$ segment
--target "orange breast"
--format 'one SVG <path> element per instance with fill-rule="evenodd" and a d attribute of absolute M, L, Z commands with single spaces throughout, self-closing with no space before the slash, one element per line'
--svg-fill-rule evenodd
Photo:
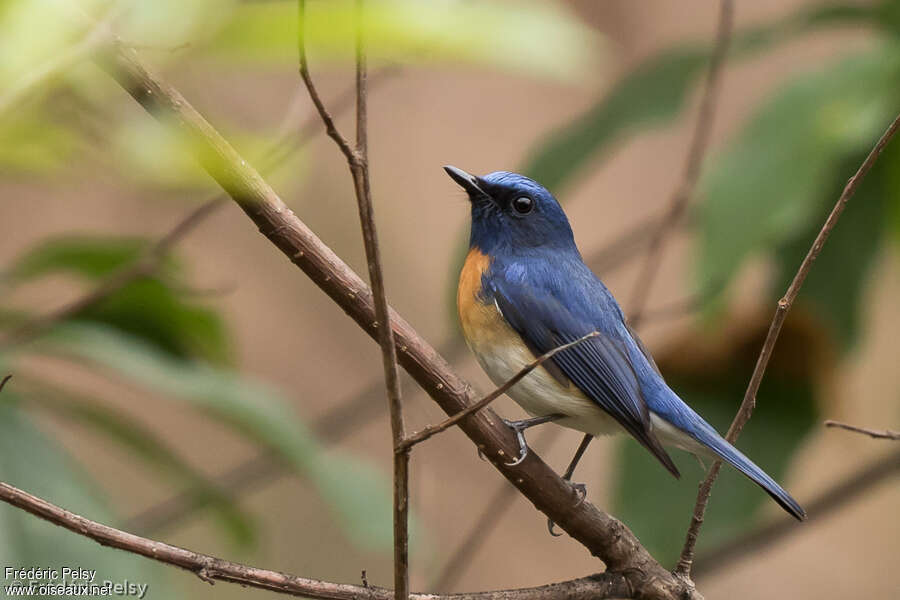
<path fill-rule="evenodd" d="M 457 303 L 461 326 L 465 337 L 470 346 L 477 347 L 494 340 L 498 336 L 508 333 L 509 328 L 503 320 L 499 312 L 493 303 L 484 303 L 480 298 L 482 276 L 490 266 L 491 258 L 474 248 L 469 251 L 460 274 L 457 297 Z"/>

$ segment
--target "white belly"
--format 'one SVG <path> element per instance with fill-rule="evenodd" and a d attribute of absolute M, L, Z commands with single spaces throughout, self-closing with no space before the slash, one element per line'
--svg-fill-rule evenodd
<path fill-rule="evenodd" d="M 544 367 L 538 367 L 509 390 L 507 394 L 521 407 L 532 416 L 540 416 L 552 414 L 562 414 L 566 417 L 556 422 L 561 425 L 594 435 L 604 435 L 623 431 L 616 421 L 573 385 L 563 386 Z M 534 360 L 534 356 L 524 344 L 504 344 L 504 348 L 477 348 L 478 344 L 469 344 L 479 363 L 495 385 L 499 386 L 503 384 Z"/>

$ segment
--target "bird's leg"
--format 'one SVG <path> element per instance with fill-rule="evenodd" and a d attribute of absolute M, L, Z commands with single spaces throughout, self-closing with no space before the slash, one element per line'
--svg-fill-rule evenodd
<path fill-rule="evenodd" d="M 519 457 L 512 462 L 504 464 L 507 466 L 515 466 L 519 464 L 526 458 L 528 451 L 528 447 L 524 435 L 524 431 L 529 428 L 542 424 L 563 418 L 565 416 L 558 413 L 514 421 L 503 419 L 504 424 L 513 429 L 516 433 L 520 452 Z"/>
<path fill-rule="evenodd" d="M 564 480 L 571 483 L 571 479 L 574 473 L 576 467 L 594 436 L 591 434 L 585 434 L 577 449 L 575 454 L 563 476 Z M 572 486 L 579 495 L 579 499 L 575 506 L 580 505 L 586 497 L 586 486 L 581 483 L 572 483 Z M 555 537 L 562 535 L 561 533 L 555 533 L 554 529 L 555 525 L 552 519 L 548 519 L 548 529 L 550 534 Z"/>

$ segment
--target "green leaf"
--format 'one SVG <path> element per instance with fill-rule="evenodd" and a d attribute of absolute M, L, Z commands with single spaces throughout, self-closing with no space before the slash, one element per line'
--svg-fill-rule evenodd
<path fill-rule="evenodd" d="M 215 363 L 226 364 L 230 361 L 231 351 L 224 322 L 216 311 L 190 299 L 180 281 L 177 261 L 167 256 L 152 275 L 135 280 L 113 293 L 74 314 L 70 320 L 105 324 L 141 338 L 176 356 L 184 358 L 200 357 Z M 69 274 L 93 282 L 107 277 L 135 263 L 151 244 L 143 238 L 69 235 L 44 240 L 16 260 L 6 280 L 14 284 L 54 274 Z"/>
<path fill-rule="evenodd" d="M 174 356 L 186 359 L 201 358 L 219 364 L 230 364 L 231 352 L 224 321 L 215 310 L 182 299 L 179 294 L 167 285 L 155 279 L 145 279 L 133 282 L 102 301 L 74 315 L 72 321 L 91 322 L 111 326 L 125 333 L 133 335 L 153 344 Z"/>
<path fill-rule="evenodd" d="M 7 276 L 12 280 L 25 281 L 52 274 L 63 273 L 79 276 L 89 280 L 95 280 L 109 275 L 113 272 L 134 262 L 149 245 L 147 239 L 132 237 L 104 237 L 93 235 L 64 235 L 49 238 L 40 242 L 26 252 L 15 261 Z"/>
<path fill-rule="evenodd" d="M 0 397 L 0 480 L 43 498 L 66 509 L 96 521 L 115 526 L 116 519 L 97 492 L 100 488 L 51 438 L 41 433 L 19 409 L 14 386 L 7 386 Z M 0 504 L 0 564 L 12 567 L 57 568 L 78 566 L 97 570 L 96 581 L 147 583 L 154 597 L 169 598 L 181 597 L 168 584 L 167 575 L 170 570 L 142 557 L 101 546 L 93 541 L 63 529 L 6 504 Z"/>
<path fill-rule="evenodd" d="M 255 533 L 251 519 L 226 492 L 180 457 L 152 432 L 126 414 L 81 397 L 68 391 L 33 382 L 27 383 L 23 392 L 22 378 L 18 377 L 17 387 L 28 402 L 44 407 L 70 422 L 77 423 L 92 429 L 120 446 L 163 476 L 184 487 L 195 501 L 211 507 L 222 529 L 237 547 L 247 547 L 255 542 Z"/>
<path fill-rule="evenodd" d="M 467 62 L 556 78 L 571 78 L 590 69 L 598 52 L 597 35 L 572 15 L 556 5 L 534 1 L 518 2 L 514 6 L 494 0 L 479 0 L 466 2 L 402 0 L 380 0 L 365 4 L 364 23 L 367 52 L 372 62 L 384 61 L 403 63 Z M 264 59 L 297 64 L 297 3 L 284 2 L 244 3 L 238 7 L 231 22 L 218 33 L 211 49 L 230 63 L 237 59 Z M 311 55 L 352 61 L 355 44 L 357 17 L 353 1 L 307 1 L 306 45 Z"/>
<path fill-rule="evenodd" d="M 894 115 L 900 78 L 900 53 L 895 45 L 882 45 L 874 50 L 854 56 L 813 74 L 796 77 L 762 107 L 727 150 L 717 157 L 701 187 L 703 202 L 699 208 L 699 265 L 700 289 L 710 289 L 713 283 L 724 285 L 734 277 L 745 260 L 753 254 L 796 237 L 809 228 L 811 222 L 821 223 L 825 216 L 820 209 L 823 196 L 828 196 L 837 168 L 846 167 L 844 159 L 868 149 Z M 847 179 L 852 170 L 838 175 Z"/>
<path fill-rule="evenodd" d="M 698 482 L 706 475 L 695 457 L 679 450 L 672 450 L 672 456 L 682 473 L 680 481 L 671 477 L 646 450 L 632 440 L 626 440 L 617 448 L 613 501 L 614 513 L 631 528 L 651 553 L 664 564 L 673 564 L 679 555 L 696 498 Z M 736 446 L 780 483 L 785 484 L 784 476 L 795 452 L 819 420 L 811 362 L 800 358 L 814 353 L 814 338 L 785 328 L 758 394 L 758 407 Z M 713 358 L 696 349 L 700 335 L 696 332 L 671 345 L 679 351 L 658 356 L 660 368 L 672 389 L 720 432 L 725 432 L 736 413 L 754 365 L 757 352 L 765 332 L 765 325 L 761 319 L 753 329 L 731 334 L 731 346 L 706 350 L 715 353 Z M 772 505 L 771 510 L 780 510 L 764 491 L 726 464 L 714 488 L 698 546 L 698 553 L 750 528 L 756 522 L 760 507 Z"/>
<path fill-rule="evenodd" d="M 711 45 L 681 45 L 671 46 L 647 59 L 617 82 L 592 108 L 540 142 L 521 170 L 551 190 L 557 190 L 576 175 L 587 163 L 610 149 L 612 145 L 638 132 L 671 123 L 683 110 L 689 92 L 706 69 L 711 52 Z M 850 4 L 835 4 L 804 9 L 794 15 L 765 25 L 744 30 L 735 35 L 730 48 L 730 58 L 747 57 L 770 48 L 775 44 L 820 27 L 877 22 L 878 9 Z"/>
<path fill-rule="evenodd" d="M 392 535 L 380 535 L 390 531 L 390 526 L 372 520 L 379 518 L 391 523 L 390 496 L 383 493 L 387 485 L 373 486 L 371 482 L 380 477 L 361 461 L 350 462 L 328 457 L 312 434 L 293 414 L 284 398 L 274 389 L 226 370 L 202 363 L 179 360 L 139 340 L 102 326 L 71 323 L 59 328 L 53 338 L 45 340 L 41 348 L 48 352 L 78 359 L 100 366 L 153 391 L 184 402 L 223 423 L 250 440 L 277 453 L 298 474 L 314 483 L 351 540 L 364 546 L 382 550 L 392 547 Z M 357 497 L 364 497 L 374 507 L 389 507 L 378 515 L 353 511 Z"/>

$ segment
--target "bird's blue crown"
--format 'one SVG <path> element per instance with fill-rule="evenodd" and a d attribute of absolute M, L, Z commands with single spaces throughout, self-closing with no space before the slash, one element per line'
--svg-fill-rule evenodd
<path fill-rule="evenodd" d="M 481 177 L 474 177 L 472 186 L 467 189 L 471 202 L 471 213 L 472 219 L 470 245 L 489 255 L 508 252 L 526 252 L 541 248 L 553 248 L 557 250 L 577 252 L 572 231 L 565 214 L 557 201 L 550 192 L 533 180 L 520 174 L 503 171 L 497 171 Z"/>

